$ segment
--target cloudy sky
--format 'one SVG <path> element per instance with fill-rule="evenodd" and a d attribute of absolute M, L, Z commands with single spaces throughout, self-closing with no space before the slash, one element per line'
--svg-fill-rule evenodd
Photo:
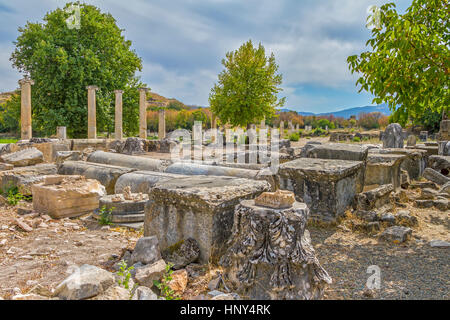
<path fill-rule="evenodd" d="M 393 1 L 367 0 L 130 0 L 90 0 L 84 2 L 93 4 L 113 15 L 138 54 L 143 60 L 142 80 L 155 92 L 168 97 L 174 97 L 185 103 L 206 106 L 210 90 L 222 68 L 221 61 L 227 51 L 235 50 L 244 42 L 250 39 L 255 43 L 261 42 L 269 52 L 273 52 L 284 78 L 282 95 L 287 98 L 286 108 L 299 111 L 323 112 L 367 105 L 371 105 L 372 97 L 365 93 L 358 94 L 355 84 L 356 78 L 348 69 L 346 61 L 348 56 L 363 51 L 371 32 L 365 28 L 368 7 Z M 66 0 L 0 0 L 0 92 L 16 89 L 20 74 L 11 67 L 9 58 L 13 49 L 13 42 L 18 36 L 17 27 L 25 25 L 27 21 L 41 21 L 46 12 L 65 6 Z M 406 9 L 412 0 L 395 1 L 400 12 Z"/>

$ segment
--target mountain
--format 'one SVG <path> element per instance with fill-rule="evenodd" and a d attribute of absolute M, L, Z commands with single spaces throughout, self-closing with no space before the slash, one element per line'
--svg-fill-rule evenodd
<path fill-rule="evenodd" d="M 309 112 L 299 112 L 297 113 L 303 116 L 310 116 L 314 115 L 319 116 L 325 116 L 332 115 L 336 117 L 342 117 L 346 119 L 353 115 L 357 116 L 361 113 L 381 112 L 386 115 L 390 115 L 391 111 L 386 104 L 381 104 L 376 106 L 367 106 L 351 108 L 338 111 L 317 114 Z M 288 112 L 293 110 L 285 109 L 279 110 L 283 112 Z"/>

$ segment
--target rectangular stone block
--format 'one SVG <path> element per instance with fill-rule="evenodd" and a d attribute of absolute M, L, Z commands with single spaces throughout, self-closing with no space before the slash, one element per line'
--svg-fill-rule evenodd
<path fill-rule="evenodd" d="M 334 160 L 323 159 L 302 158 L 282 164 L 279 169 L 280 183 L 281 189 L 293 191 L 296 197 L 297 201 L 306 203 L 310 209 L 312 217 L 325 221 L 335 221 L 339 216 L 343 215 L 349 206 L 353 204 L 356 194 L 362 191 L 364 180 L 364 163 L 360 161 Z"/>
<path fill-rule="evenodd" d="M 369 153 L 369 154 L 366 166 L 365 177 L 365 186 L 374 185 L 380 185 L 393 184 L 395 188 L 399 188 L 401 183 L 400 182 L 400 176 L 401 172 L 400 167 L 401 163 L 406 159 L 406 155 L 388 154 L 383 154 Z"/>
<path fill-rule="evenodd" d="M 150 201 L 146 209 L 144 228 L 144 236 L 157 235 L 162 251 L 168 247 L 188 238 L 193 238 L 200 244 L 200 261 L 204 263 L 217 261 L 223 252 L 226 243 L 231 233 L 233 223 L 235 206 L 243 199 L 251 199 L 270 189 L 268 182 L 236 178 L 211 176 L 190 176 L 156 183 L 149 194 Z"/>
<path fill-rule="evenodd" d="M 334 143 L 329 144 L 317 145 L 307 151 L 307 157 L 310 158 L 333 159 L 343 160 L 358 161 L 366 161 L 368 153 L 368 147 L 366 146 L 350 144 Z"/>
<path fill-rule="evenodd" d="M 32 195 L 31 186 L 36 183 L 42 182 L 45 176 L 50 175 L 56 174 L 57 170 L 56 165 L 52 164 L 38 164 L 38 165 L 27 167 L 21 167 L 6 171 L 0 171 L 0 190 L 5 192 L 11 188 L 17 187 L 19 191 L 24 195 Z"/>
<path fill-rule="evenodd" d="M 89 213 L 98 208 L 99 204 L 99 199 L 106 193 L 104 187 L 98 181 L 91 179 L 87 179 L 81 176 L 67 176 L 55 175 L 46 177 L 43 182 L 32 186 L 33 204 L 33 209 L 38 212 L 45 214 L 57 219 L 68 217 L 73 217 Z"/>
<path fill-rule="evenodd" d="M 419 149 L 404 149 L 388 148 L 384 149 L 371 149 L 369 153 L 394 154 L 407 156 L 401 163 L 400 167 L 408 172 L 410 179 L 419 179 L 422 175 L 425 169 L 427 162 L 427 151 Z"/>

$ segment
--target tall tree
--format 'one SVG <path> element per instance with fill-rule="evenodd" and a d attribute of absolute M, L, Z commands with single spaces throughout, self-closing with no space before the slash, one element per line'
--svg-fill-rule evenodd
<path fill-rule="evenodd" d="M 218 82 L 212 89 L 209 98 L 211 110 L 219 119 L 221 123 L 228 123 L 234 126 L 248 126 L 249 124 L 259 122 L 265 118 L 270 119 L 275 115 L 275 108 L 283 106 L 286 98 L 278 99 L 277 94 L 282 90 L 279 86 L 282 82 L 282 74 L 277 74 L 278 68 L 273 53 L 268 57 L 266 57 L 264 48 L 261 44 L 255 49 L 251 40 L 245 43 L 238 50 L 226 53 L 226 59 L 222 59 L 222 63 L 225 68 L 219 75 Z"/>
<path fill-rule="evenodd" d="M 59 8 L 45 15 L 43 23 L 27 23 L 25 27 L 19 29 L 20 34 L 15 43 L 16 47 L 11 57 L 14 67 L 31 77 L 36 82 L 32 89 L 33 119 L 33 129 L 44 134 L 53 134 L 57 126 L 67 126 L 69 135 L 73 137 L 85 137 L 87 130 L 87 96 L 86 85 L 97 85 L 100 89 L 97 94 L 99 98 L 97 102 L 97 130 L 110 131 L 111 122 L 114 117 L 114 90 L 119 89 L 125 90 L 124 99 L 124 132 L 134 133 L 138 130 L 136 124 L 130 122 L 138 118 L 138 94 L 136 89 L 143 85 L 135 76 L 135 72 L 142 69 L 142 61 L 131 48 L 131 41 L 125 39 L 114 18 L 108 13 L 103 13 L 93 5 L 75 3 L 67 3 L 64 9 Z M 73 27 L 68 23 L 76 12 L 69 10 L 75 6 L 80 8 L 80 27 Z"/>
<path fill-rule="evenodd" d="M 384 102 L 388 104 L 393 113 L 392 120 L 405 124 L 410 120 L 419 118 L 428 112 L 448 113 L 450 102 L 449 88 L 450 78 L 450 21 L 449 16 L 450 8 L 448 0 L 414 0 L 404 14 L 397 13 L 394 3 L 385 4 L 380 9 L 380 25 L 372 29 L 372 37 L 366 44 L 371 50 L 348 58 L 349 67 L 352 73 L 356 72 L 362 74 L 355 84 L 361 86 L 359 91 L 366 90 L 374 95 L 373 103 L 379 104 Z"/>

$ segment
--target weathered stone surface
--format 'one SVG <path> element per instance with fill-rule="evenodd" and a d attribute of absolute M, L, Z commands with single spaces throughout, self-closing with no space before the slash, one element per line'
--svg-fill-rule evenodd
<path fill-rule="evenodd" d="M 430 168 L 426 168 L 424 172 L 423 177 L 437 184 L 438 185 L 442 186 L 449 182 L 450 182 L 450 178 L 449 178 Z"/>
<path fill-rule="evenodd" d="M 449 176 L 450 178 L 450 156 L 430 156 L 428 160 L 428 165 L 429 167 L 445 176 Z"/>
<path fill-rule="evenodd" d="M 407 146 L 415 146 L 416 144 L 416 137 L 413 135 L 409 135 L 407 141 Z"/>
<path fill-rule="evenodd" d="M 183 268 L 189 264 L 197 261 L 200 255 L 200 248 L 196 240 L 192 238 L 188 238 L 177 243 L 169 247 L 162 252 L 162 256 L 164 260 L 173 265 L 173 269 L 179 269 Z"/>
<path fill-rule="evenodd" d="M 177 142 L 170 139 L 164 139 L 160 140 L 151 140 L 147 141 L 148 147 L 148 152 L 171 153 L 170 152 L 177 146 Z"/>
<path fill-rule="evenodd" d="M 309 149 L 306 153 L 306 157 L 310 158 L 333 159 L 343 160 L 358 161 L 366 161 L 368 153 L 368 147 L 361 145 L 349 144 L 333 143 L 328 144 L 316 145 L 314 147 Z"/>
<path fill-rule="evenodd" d="M 111 222 L 116 223 L 144 222 L 145 210 L 145 206 L 148 201 L 148 194 L 132 194 L 133 199 L 129 200 L 124 198 L 124 195 L 120 194 L 116 194 L 114 195 L 107 195 L 100 198 L 99 203 L 99 208 L 105 207 L 107 211 L 111 212 Z M 94 217 L 99 218 L 98 212 Z"/>
<path fill-rule="evenodd" d="M 401 175 L 400 166 L 402 162 L 407 158 L 403 155 L 391 154 L 387 154 L 369 153 L 366 167 L 365 176 L 365 185 L 381 185 L 392 184 L 395 189 L 400 187 L 401 183 L 400 179 Z"/>
<path fill-rule="evenodd" d="M 90 300 L 129 300 L 130 298 L 130 292 L 126 289 L 117 285 L 112 285 L 114 286 L 109 287 L 106 291 L 97 296 Z"/>
<path fill-rule="evenodd" d="M 240 295 L 252 299 L 271 300 L 286 299 L 318 299 L 322 297 L 325 285 L 331 283 L 331 279 L 327 273 L 320 265 L 315 255 L 308 232 L 305 228 L 309 212 L 307 204 L 295 202 L 291 208 L 279 210 L 256 206 L 254 200 L 244 200 L 236 209 L 233 228 L 233 233 L 229 241 L 229 248 L 219 262 L 224 268 L 224 280 L 229 288 Z"/>
<path fill-rule="evenodd" d="M 150 193 L 154 185 L 158 182 L 168 181 L 170 180 L 187 177 L 188 176 L 174 174 L 157 172 L 147 171 L 137 171 L 129 173 L 120 176 L 116 183 L 115 188 L 115 194 L 123 193 L 124 188 L 129 186 L 132 193 L 142 193 L 146 194 Z"/>
<path fill-rule="evenodd" d="M 65 175 L 81 175 L 89 179 L 96 179 L 105 187 L 108 194 L 114 194 L 115 184 L 117 180 L 121 175 L 135 171 L 136 169 L 122 167 L 88 162 L 78 161 L 67 161 L 58 166 L 58 174 Z"/>
<path fill-rule="evenodd" d="M 111 149 L 109 145 L 113 140 L 103 139 L 71 139 L 73 140 L 68 140 L 71 144 L 71 150 L 76 151 L 82 151 L 88 148 L 92 148 L 96 150 L 101 150 L 106 151 L 110 149 Z"/>
<path fill-rule="evenodd" d="M 4 155 L 0 157 L 1 161 L 12 165 L 15 167 L 22 167 L 34 165 L 40 163 L 44 162 L 43 153 L 35 148 L 27 148 L 19 151 Z"/>
<path fill-rule="evenodd" d="M 429 243 L 430 246 L 434 248 L 449 248 L 450 246 L 450 242 L 439 240 L 431 240 Z"/>
<path fill-rule="evenodd" d="M 382 149 L 370 150 L 369 153 L 394 154 L 403 155 L 407 157 L 402 161 L 400 168 L 408 172 L 410 179 L 419 179 L 422 175 L 426 167 L 428 157 L 426 150 L 416 149 L 395 149 L 389 148 L 391 149 Z"/>
<path fill-rule="evenodd" d="M 275 192 L 266 192 L 255 198 L 255 204 L 259 206 L 263 206 L 272 208 L 277 209 L 288 208 L 292 206 L 295 201 L 295 197 L 293 193 L 289 191 L 282 190 L 278 190 Z"/>
<path fill-rule="evenodd" d="M 165 171 L 167 173 L 186 175 L 195 175 L 218 176 L 223 176 L 243 178 L 252 179 L 256 179 L 258 175 L 259 171 L 253 170 L 234 168 L 216 166 L 185 162 L 178 162 L 169 166 Z"/>
<path fill-rule="evenodd" d="M 438 151 L 439 147 L 437 146 L 427 146 L 423 144 L 417 144 L 416 146 L 410 147 L 407 146 L 406 148 L 409 149 L 415 149 L 422 150 L 426 151 L 426 156 L 428 157 L 434 155 L 438 155 Z"/>
<path fill-rule="evenodd" d="M 185 239 L 192 238 L 198 242 L 200 249 L 200 262 L 206 263 L 219 257 L 224 249 L 224 245 L 231 233 L 234 211 L 234 207 L 243 199 L 253 198 L 270 189 L 268 182 L 226 177 L 208 176 L 190 176 L 156 183 L 149 195 L 150 199 L 146 212 L 144 228 L 144 236 L 156 235 L 163 250 Z"/>
<path fill-rule="evenodd" d="M 93 297 L 104 292 L 116 282 L 113 274 L 109 272 L 94 266 L 85 264 L 78 268 L 67 278 L 56 287 L 54 294 L 60 298 L 66 300 L 80 300 Z"/>
<path fill-rule="evenodd" d="M 65 161 L 77 161 L 81 159 L 81 152 L 79 151 L 58 151 L 57 153 L 56 151 L 55 162 L 58 164 L 62 163 Z"/>
<path fill-rule="evenodd" d="M 0 163 L 0 171 L 12 170 L 15 167 L 11 164 L 3 163 Z"/>
<path fill-rule="evenodd" d="M 403 140 L 402 129 L 401 125 L 397 123 L 393 123 L 388 125 L 384 133 L 382 141 L 383 141 L 383 148 L 403 148 L 404 146 Z"/>
<path fill-rule="evenodd" d="M 176 295 L 182 295 L 186 289 L 188 281 L 188 275 L 186 270 L 184 269 L 180 269 L 182 270 L 177 270 L 172 273 L 172 280 L 168 282 L 168 286 L 173 290 Z"/>
<path fill-rule="evenodd" d="M 132 300 L 158 300 L 158 298 L 156 294 L 149 288 L 147 287 L 141 286 L 136 289 L 132 298 Z"/>
<path fill-rule="evenodd" d="M 164 260 L 161 259 L 151 264 L 148 264 L 142 267 L 136 268 L 136 273 L 135 278 L 138 283 L 143 286 L 150 288 L 154 285 L 154 281 L 159 281 L 165 273 L 166 265 Z"/>
<path fill-rule="evenodd" d="M 445 193 L 450 195 L 450 182 L 447 182 L 446 184 L 442 186 L 442 187 L 439 191 L 439 193 Z"/>
<path fill-rule="evenodd" d="M 147 236 L 140 238 L 137 242 L 133 252 L 131 256 L 131 264 L 135 263 L 140 262 L 144 264 L 151 264 L 161 259 L 160 247 L 158 242 L 158 238 L 155 236 Z"/>
<path fill-rule="evenodd" d="M 358 209 L 363 210 L 369 210 L 373 209 L 378 208 L 386 204 L 390 203 L 390 194 L 395 190 L 392 184 L 387 185 L 383 185 L 379 187 L 356 195 L 357 199 L 357 205 Z"/>
<path fill-rule="evenodd" d="M 436 199 L 438 200 L 433 200 L 433 206 L 438 209 L 445 212 L 446 211 L 450 208 L 450 202 L 446 199 Z"/>
<path fill-rule="evenodd" d="M 160 172 L 164 171 L 171 162 L 166 160 L 162 160 L 143 157 L 134 156 L 100 151 L 96 151 L 91 153 L 87 159 L 88 162 L 96 163 L 101 164 L 111 165 L 147 171 L 155 171 Z"/>
<path fill-rule="evenodd" d="M 29 300 L 33 301 L 34 300 L 49 300 L 49 298 L 47 297 L 42 296 L 35 294 L 19 294 L 12 297 L 11 300 L 23 300 L 21 301 Z"/>
<path fill-rule="evenodd" d="M 6 171 L 0 171 L 0 189 L 6 191 L 13 187 L 17 187 L 19 191 L 24 195 L 31 195 L 32 193 L 31 188 L 33 184 L 42 182 L 47 175 L 51 175 L 56 174 L 57 170 L 56 165 L 52 164 L 38 164 L 38 165 L 27 167 L 21 167 Z"/>
<path fill-rule="evenodd" d="M 119 152 L 125 154 L 131 155 L 136 154 L 141 154 L 146 152 L 146 139 L 144 139 L 133 137 L 129 137 L 131 138 L 127 138 L 125 142 L 121 148 Z"/>
<path fill-rule="evenodd" d="M 98 208 L 99 198 L 105 195 L 105 189 L 98 181 L 85 178 L 81 176 L 64 176 L 56 175 L 54 176 L 47 176 L 42 183 L 33 185 L 32 187 L 33 201 L 33 207 L 35 211 L 45 214 L 47 214 L 53 218 L 73 217 L 88 213 Z"/>
<path fill-rule="evenodd" d="M 418 225 L 418 219 L 414 216 L 411 215 L 409 211 L 399 211 L 395 217 L 396 221 L 397 224 L 402 226 L 409 227 L 413 227 Z"/>
<path fill-rule="evenodd" d="M 438 154 L 444 156 L 450 156 L 450 141 L 443 141 L 439 142 Z"/>
<path fill-rule="evenodd" d="M 412 229 L 408 228 L 409 227 L 397 226 L 387 228 L 381 235 L 381 239 L 382 238 L 387 241 L 389 241 L 395 243 L 402 243 L 408 240 L 412 234 Z"/>
<path fill-rule="evenodd" d="M 312 217 L 327 221 L 335 221 L 335 219 L 344 214 L 347 208 L 353 204 L 356 194 L 362 191 L 364 180 L 363 171 L 364 163 L 356 161 L 302 158 L 282 164 L 279 168 L 280 183 L 281 189 L 293 191 L 297 200 L 304 202 L 310 207 Z"/>

